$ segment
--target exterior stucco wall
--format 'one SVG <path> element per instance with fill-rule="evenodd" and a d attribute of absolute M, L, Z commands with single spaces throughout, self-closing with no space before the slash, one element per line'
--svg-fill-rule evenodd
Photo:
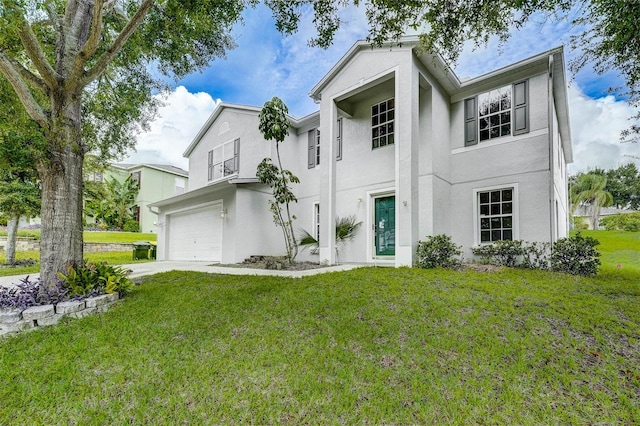
<path fill-rule="evenodd" d="M 226 108 L 209 128 L 189 157 L 190 179 L 189 183 L 191 191 L 211 184 L 208 180 L 208 152 L 215 147 L 236 139 L 240 139 L 239 165 L 238 178 L 254 178 L 257 165 L 264 158 L 270 156 L 271 150 L 270 144 L 265 141 L 258 129 L 258 116 L 256 112 L 239 110 L 234 108 Z"/>

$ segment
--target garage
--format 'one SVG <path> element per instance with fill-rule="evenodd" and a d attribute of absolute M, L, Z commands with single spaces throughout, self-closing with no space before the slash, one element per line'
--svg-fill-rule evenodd
<path fill-rule="evenodd" d="M 203 208 L 175 213 L 168 215 L 168 233 L 167 237 L 168 247 L 168 260 L 199 261 L 220 261 L 222 252 L 222 221 L 220 214 L 222 203 L 215 203 Z"/>

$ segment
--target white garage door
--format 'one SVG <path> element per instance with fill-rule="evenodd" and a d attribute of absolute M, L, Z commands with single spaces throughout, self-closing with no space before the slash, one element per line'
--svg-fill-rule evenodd
<path fill-rule="evenodd" d="M 221 261 L 222 221 L 219 215 L 223 204 L 215 204 L 199 209 L 169 215 L 168 260 Z"/>

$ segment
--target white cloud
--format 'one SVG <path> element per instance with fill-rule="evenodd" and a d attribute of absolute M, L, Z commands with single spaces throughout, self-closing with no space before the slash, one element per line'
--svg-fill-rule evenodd
<path fill-rule="evenodd" d="M 151 124 L 150 131 L 139 135 L 137 139 L 136 152 L 132 152 L 124 162 L 135 163 L 145 163 L 168 164 L 188 169 L 188 160 L 182 156 L 184 152 L 220 100 L 214 101 L 208 93 L 190 93 L 184 86 L 179 86 L 163 100 L 165 104 L 159 111 L 159 115 Z"/>
<path fill-rule="evenodd" d="M 640 161 L 636 157 L 640 156 L 640 148 L 638 144 L 620 142 L 620 132 L 628 127 L 632 123 L 628 120 L 634 113 L 634 109 L 627 103 L 623 101 L 615 101 L 613 96 L 596 99 L 588 98 L 577 86 L 573 85 L 569 89 L 569 104 L 574 162 L 570 167 L 571 172 L 585 171 L 597 167 L 605 169 L 617 168 L 619 165 L 634 162 L 640 166 Z"/>

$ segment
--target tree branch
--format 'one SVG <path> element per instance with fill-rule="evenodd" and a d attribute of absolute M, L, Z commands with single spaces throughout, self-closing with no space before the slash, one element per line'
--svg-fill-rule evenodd
<path fill-rule="evenodd" d="M 30 25 L 24 17 L 24 11 L 17 10 L 14 6 L 14 10 L 19 17 L 20 23 L 20 27 L 18 30 L 18 35 L 27 54 L 40 75 L 42 79 L 49 88 L 54 89 L 58 87 L 58 78 L 59 76 L 53 68 L 46 57 Z"/>
<path fill-rule="evenodd" d="M 144 18 L 153 4 L 155 3 L 155 0 L 144 0 L 137 11 L 127 23 L 113 43 L 99 59 L 93 67 L 85 73 L 85 75 L 81 82 L 81 86 L 85 86 L 101 75 L 110 63 L 120 51 L 129 38 L 137 29 L 141 25 Z"/>
<path fill-rule="evenodd" d="M 23 79 L 40 89 L 45 93 L 50 89 L 41 78 L 34 74 L 20 63 L 10 56 L 5 54 L 6 59 L 20 75 Z"/>
<path fill-rule="evenodd" d="M 82 75 L 86 61 L 96 52 L 100 41 L 103 25 L 104 0 L 96 0 L 93 6 L 92 20 L 89 37 L 79 52 L 75 59 L 72 72 L 71 79 L 74 80 Z"/>
<path fill-rule="evenodd" d="M 3 51 L 0 51 L 0 71 L 11 85 L 14 89 L 17 95 L 30 117 L 40 125 L 45 130 L 49 129 L 49 123 L 46 115 L 42 108 L 35 99 L 28 86 L 18 71 L 13 64 L 15 61 L 11 60 Z"/>

